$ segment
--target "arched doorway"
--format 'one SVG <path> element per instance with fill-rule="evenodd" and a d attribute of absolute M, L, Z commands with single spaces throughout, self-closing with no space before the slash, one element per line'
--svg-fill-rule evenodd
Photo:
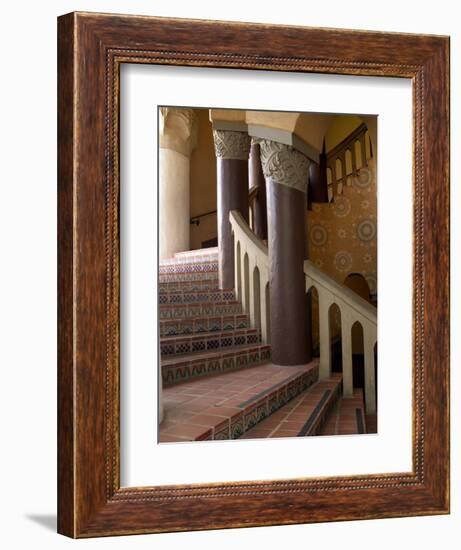
<path fill-rule="evenodd" d="M 331 372 L 337 372 L 342 373 L 342 347 L 341 334 L 342 336 L 341 327 L 341 312 L 337 304 L 333 303 L 330 307 L 328 313 L 329 317 L 330 339 L 331 367 Z"/>
<path fill-rule="evenodd" d="M 254 323 L 255 327 L 260 328 L 261 326 L 261 314 L 260 291 L 260 275 L 258 267 L 255 267 L 253 271 L 253 303 L 254 319 Z"/>
<path fill-rule="evenodd" d="M 248 314 L 250 307 L 250 285 L 249 264 L 249 260 L 248 255 L 249 254 L 245 253 L 244 258 L 244 274 L 243 293 L 243 297 L 242 295 L 243 301 L 244 309 Z"/>
<path fill-rule="evenodd" d="M 265 291 L 266 305 L 266 315 L 267 337 L 267 343 L 270 343 L 271 339 L 271 327 L 270 308 L 271 310 L 270 302 L 270 298 L 269 283 L 266 283 Z"/>
<path fill-rule="evenodd" d="M 365 398 L 365 384 L 364 361 L 364 353 L 363 326 L 357 321 L 351 326 L 352 355 L 353 377 L 353 385 L 354 389 L 361 389 Z"/>
<path fill-rule="evenodd" d="M 308 325 L 311 331 L 312 351 L 313 357 L 320 357 L 320 349 L 319 326 L 319 301 L 318 292 L 316 288 L 312 286 L 306 294 L 306 298 L 308 315 Z"/>
<path fill-rule="evenodd" d="M 358 273 L 350 273 L 344 280 L 343 284 L 365 300 L 370 301 L 370 291 L 369 286 L 364 276 Z"/>
<path fill-rule="evenodd" d="M 236 251 L 237 257 L 236 256 L 237 274 L 237 281 L 235 281 L 235 286 L 237 290 L 237 299 L 240 300 L 242 299 L 242 280 L 241 259 L 241 255 L 240 242 L 237 243 Z"/>

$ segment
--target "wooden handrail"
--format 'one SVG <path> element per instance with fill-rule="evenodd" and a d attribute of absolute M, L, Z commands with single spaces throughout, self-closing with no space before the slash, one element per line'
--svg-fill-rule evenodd
<path fill-rule="evenodd" d="M 217 210 L 213 210 L 213 211 L 206 212 L 196 216 L 191 217 L 190 219 L 190 223 L 191 225 L 194 224 L 197 226 L 198 226 L 200 222 L 200 218 L 217 213 Z"/>

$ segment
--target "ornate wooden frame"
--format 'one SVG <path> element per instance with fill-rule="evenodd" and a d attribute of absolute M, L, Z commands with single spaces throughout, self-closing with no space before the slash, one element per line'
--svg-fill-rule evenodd
<path fill-rule="evenodd" d="M 58 352 L 58 463 L 58 531 L 76 537 L 298 523 L 449 513 L 449 37 L 129 16 L 74 13 L 59 17 L 58 30 L 59 107 L 58 216 L 59 307 Z M 119 68 L 125 62 L 361 75 L 404 77 L 412 79 L 414 114 L 414 321 L 413 468 L 411 472 L 316 479 L 311 478 L 199 485 L 119 488 L 119 359 L 118 352 L 119 302 L 118 180 Z"/>

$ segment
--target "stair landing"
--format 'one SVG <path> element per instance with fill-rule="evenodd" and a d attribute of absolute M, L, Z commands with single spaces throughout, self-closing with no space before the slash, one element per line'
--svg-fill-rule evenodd
<path fill-rule="evenodd" d="M 342 378 L 340 374 L 334 373 L 330 378 L 318 382 L 303 392 L 276 412 L 243 435 L 242 439 L 292 437 L 318 435 L 340 396 Z"/>
<path fill-rule="evenodd" d="M 255 425 L 312 385 L 318 379 L 318 360 L 305 365 L 289 367 L 276 366 L 270 363 L 212 377 L 183 383 L 177 386 L 168 387 L 163 389 L 163 400 L 165 416 L 159 431 L 159 439 L 160 443 L 200 440 L 225 439 L 236 439 Z"/>
<path fill-rule="evenodd" d="M 373 433 L 368 430 L 364 412 L 364 404 L 363 393 L 361 389 L 354 389 L 353 396 L 349 397 L 343 397 L 339 399 L 334 409 L 330 415 L 322 429 L 320 435 L 352 435 L 356 434 Z"/>

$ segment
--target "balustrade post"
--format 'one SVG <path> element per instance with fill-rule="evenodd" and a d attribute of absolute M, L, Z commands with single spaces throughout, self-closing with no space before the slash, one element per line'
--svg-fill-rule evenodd
<path fill-rule="evenodd" d="M 256 327 L 255 302 L 254 296 L 255 292 L 254 283 L 254 266 L 253 262 L 249 262 L 249 279 L 248 277 L 249 290 L 248 294 L 249 298 L 249 302 L 248 306 L 250 318 L 250 325 L 253 329 Z"/>
<path fill-rule="evenodd" d="M 341 308 L 341 331 L 342 353 L 342 367 L 343 389 L 343 395 L 350 398 L 353 394 L 353 374 L 352 351 L 352 320 L 349 316 L 345 308 Z"/>
<path fill-rule="evenodd" d="M 237 300 L 241 300 L 241 290 L 242 286 L 241 279 L 241 243 L 239 248 L 239 242 L 237 237 L 234 231 L 234 258 L 235 280 L 234 284 L 235 286 L 235 294 Z"/>
<path fill-rule="evenodd" d="M 331 353 L 330 334 L 329 313 L 329 309 L 331 302 L 323 291 L 317 288 L 319 299 L 319 332 L 320 354 L 320 362 L 319 375 L 320 379 L 325 379 L 331 377 Z"/>
<path fill-rule="evenodd" d="M 376 333 L 375 329 L 369 326 L 363 326 L 364 350 L 364 364 L 365 386 L 365 404 L 366 414 L 376 414 L 376 383 L 375 376 L 374 353 L 374 347 L 376 340 Z"/>
<path fill-rule="evenodd" d="M 250 310 L 250 306 L 249 301 L 250 303 L 249 272 L 249 258 L 248 254 L 246 250 L 241 250 L 241 254 L 243 259 L 242 285 L 242 289 L 241 294 L 242 292 L 241 300 L 243 309 L 245 313 L 249 314 Z"/>
<path fill-rule="evenodd" d="M 260 293 L 261 323 L 261 341 L 265 344 L 269 343 L 269 328 L 267 322 L 267 309 L 269 305 L 266 298 L 266 286 L 268 282 L 268 277 L 262 277 L 262 273 L 260 273 Z"/>

